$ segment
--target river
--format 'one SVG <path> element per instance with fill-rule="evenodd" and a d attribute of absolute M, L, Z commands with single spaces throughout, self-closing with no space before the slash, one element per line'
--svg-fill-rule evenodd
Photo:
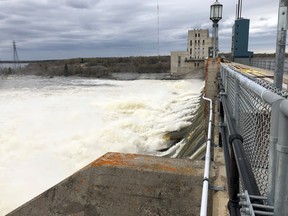
<path fill-rule="evenodd" d="M 195 100 L 199 95 L 204 83 L 200 80 L 144 80 L 122 81 L 99 79 L 53 77 L 55 78 L 47 78 L 32 76 L 9 76 L 0 80 L 0 215 L 6 214 L 49 188 L 107 152 L 123 152 L 147 154 L 152 154 L 158 149 L 166 147 L 166 143 L 162 136 L 168 131 L 174 131 L 191 124 L 186 120 L 190 118 L 191 108 Z"/>

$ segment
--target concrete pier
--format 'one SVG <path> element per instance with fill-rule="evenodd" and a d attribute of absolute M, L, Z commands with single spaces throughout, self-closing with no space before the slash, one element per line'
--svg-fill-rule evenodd
<path fill-rule="evenodd" d="M 66 215 L 80 216 L 87 215 L 163 215 L 199 215 L 202 187 L 203 161 L 194 161 L 182 159 L 176 159 L 155 157 L 144 155 L 113 153 L 108 153 L 81 170 L 27 203 L 7 215 L 12 216 Z"/>

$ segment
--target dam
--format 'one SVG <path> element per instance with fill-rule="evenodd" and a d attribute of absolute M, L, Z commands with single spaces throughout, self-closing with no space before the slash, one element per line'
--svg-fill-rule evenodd
<path fill-rule="evenodd" d="M 233 53 L 235 62 L 229 62 L 222 58 L 217 58 L 216 32 L 221 15 L 216 22 L 212 18 L 214 30 L 213 58 L 204 58 L 199 51 L 196 60 L 195 47 L 206 46 L 203 50 L 209 51 L 211 41 L 207 38 L 203 40 L 189 40 L 187 51 L 174 53 L 176 72 L 186 73 L 190 67 L 198 68 L 203 66 L 205 83 L 204 88 L 199 87 L 197 92 L 186 94 L 179 93 L 193 87 L 189 81 L 180 81 L 173 84 L 163 81 L 170 91 L 154 91 L 151 81 L 146 89 L 152 96 L 143 96 L 145 103 L 135 98 L 127 103 L 109 103 L 103 107 L 96 101 L 92 102 L 79 91 L 78 85 L 85 85 L 85 91 L 95 87 L 113 93 L 115 98 L 120 97 L 110 87 L 119 92 L 122 84 L 108 83 L 84 83 L 80 80 L 71 80 L 72 88 L 67 88 L 67 83 L 62 83 L 61 89 L 54 89 L 59 95 L 68 89 L 78 96 L 76 109 L 69 113 L 71 107 L 70 100 L 60 101 L 65 105 L 61 113 L 50 118 L 60 120 L 51 126 L 64 133 L 77 126 L 77 134 L 71 138 L 74 147 L 59 163 L 55 163 L 55 151 L 53 147 L 48 148 L 52 156 L 42 153 L 37 155 L 46 159 L 45 164 L 39 163 L 40 171 L 28 174 L 30 180 L 38 177 L 49 178 L 51 169 L 59 171 L 59 167 L 77 166 L 76 171 L 68 177 L 63 178 L 44 191 L 8 213 L 9 216 L 20 215 L 195 215 L 208 216 L 273 215 L 277 216 L 288 215 L 288 191 L 287 187 L 288 175 L 288 136 L 287 131 L 288 125 L 287 74 L 283 74 L 283 78 L 278 76 L 280 62 L 275 63 L 275 75 L 271 71 L 253 67 L 249 65 L 252 52 L 244 49 L 245 57 Z M 94 148 L 85 148 L 98 140 L 87 139 L 82 143 L 81 135 L 83 124 L 73 124 L 72 120 L 79 117 L 78 111 L 86 101 L 92 109 L 85 116 L 85 123 L 93 118 L 101 122 L 99 111 L 114 110 L 104 117 L 118 123 L 113 125 L 120 130 L 121 138 L 107 126 L 102 134 L 105 141 L 100 146 L 106 154 L 96 156 L 86 164 L 77 160 L 79 154 L 85 160 L 87 155 L 93 155 Z M 287 2 L 280 7 L 279 32 L 287 30 Z M 25 115 L 20 118 L 10 115 L 3 121 L 8 127 L 7 140 L 14 137 L 15 128 L 9 126 L 9 116 L 17 122 L 25 122 Z M 128 144 L 131 139 L 134 145 L 121 148 L 117 152 L 104 151 L 113 142 L 118 148 L 120 141 Z M 33 89 L 34 94 L 19 94 L 24 100 L 28 95 L 34 99 L 45 89 L 50 87 L 47 79 L 45 86 Z M 163 101 L 163 94 L 175 99 L 169 102 L 170 110 L 165 105 L 160 108 L 152 105 L 151 97 L 156 104 Z M 20 156 L 11 151 L 15 144 L 5 148 L 10 154 L 4 158 L 18 158 L 32 153 L 27 150 Z M 248 26 L 249 20 L 242 18 L 238 7 L 236 24 Z M 72 117 L 68 122 L 67 131 L 60 124 L 68 119 L 63 118 L 67 112 Z M 23 163 L 12 164 L 16 168 L 26 174 L 22 167 L 28 162 L 22 159 Z M 43 101 L 56 102 L 50 96 L 51 92 L 45 92 Z M 63 138 L 55 144 L 61 151 L 67 139 Z M 236 25 L 234 29 L 235 49 L 239 39 Z M 201 38 L 202 33 L 190 32 L 191 38 Z M 133 118 L 119 124 L 118 120 L 127 115 Z M 91 123 L 91 136 L 102 127 L 97 128 Z M 143 82 L 131 82 L 128 86 L 140 87 Z M 18 186 L 19 178 L 10 178 L 12 184 Z M 167 127 L 166 114 L 174 117 Z M 17 190 L 10 199 L 25 194 Z M 37 118 L 36 112 L 40 105 L 35 103 L 32 110 Z M 222 14 L 222 5 L 216 0 L 215 4 Z M 148 124 L 143 127 L 144 122 L 141 118 L 149 119 Z M 279 39 L 279 51 L 285 43 Z M 14 104 L 11 92 L 5 92 Z M 155 146 L 147 145 L 152 139 L 156 142 Z M 38 137 L 40 133 L 30 133 L 31 137 Z M 158 133 L 146 132 L 149 127 Z M 51 139 L 39 139 L 46 144 Z M 37 153 L 41 152 L 41 147 L 35 146 Z M 32 157 L 31 164 L 39 162 Z M 134 133 L 127 132 L 127 128 L 132 128 Z M 20 87 L 25 91 L 32 93 L 29 89 Z M 34 127 L 38 128 L 42 124 L 38 122 Z M 33 142 L 28 139 L 28 144 L 33 146 Z M 126 93 L 133 94 L 133 88 Z M 19 134 L 26 134 L 25 128 Z M 55 111 L 53 106 L 46 109 Z M 276 61 L 280 59 L 278 51 Z M 25 113 L 28 109 L 20 109 Z M 182 65 L 184 70 L 178 70 Z M 147 112 L 146 107 L 152 112 Z"/>
<path fill-rule="evenodd" d="M 105 154 L 30 201 L 6 215 L 176 215 L 198 215 L 202 207 L 203 192 L 203 182 L 209 183 L 209 189 L 207 193 L 206 207 L 207 215 L 237 215 L 241 212 L 249 215 L 253 211 L 260 215 L 273 215 L 273 202 L 281 200 L 285 193 L 282 187 L 279 192 L 279 182 L 286 182 L 282 169 L 286 170 L 286 164 L 280 163 L 273 163 L 276 154 L 279 159 L 285 160 L 285 151 L 288 106 L 286 90 L 279 91 L 269 83 L 270 76 L 269 71 L 235 63 L 228 63 L 213 62 L 208 60 L 206 68 L 205 87 L 202 94 L 212 102 L 201 99 L 191 124 L 180 137 L 180 142 L 162 150 L 155 155 L 148 155 L 110 152 Z M 204 176 L 208 165 L 210 169 L 208 176 Z M 171 140 L 178 135 L 170 133 Z M 268 76 L 268 80 L 262 79 Z"/>

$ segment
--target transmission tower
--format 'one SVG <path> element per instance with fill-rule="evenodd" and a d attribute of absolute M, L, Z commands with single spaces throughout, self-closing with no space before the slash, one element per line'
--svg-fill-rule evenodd
<path fill-rule="evenodd" d="M 18 67 L 19 63 L 19 57 L 17 51 L 16 44 L 14 40 L 13 42 L 13 55 L 14 69 L 16 69 Z"/>

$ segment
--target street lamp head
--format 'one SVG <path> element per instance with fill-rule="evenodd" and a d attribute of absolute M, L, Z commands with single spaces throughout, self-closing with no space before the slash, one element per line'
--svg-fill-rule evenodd
<path fill-rule="evenodd" d="M 211 19 L 213 23 L 218 23 L 220 19 L 221 20 L 222 18 L 222 13 L 223 5 L 218 2 L 218 0 L 216 0 L 216 2 L 210 6 L 210 21 Z"/>

